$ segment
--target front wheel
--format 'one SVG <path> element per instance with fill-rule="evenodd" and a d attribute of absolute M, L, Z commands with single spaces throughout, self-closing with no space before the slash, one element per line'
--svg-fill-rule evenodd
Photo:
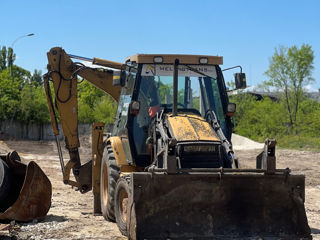
<path fill-rule="evenodd" d="M 103 156 L 101 165 L 100 184 L 101 211 L 105 219 L 109 221 L 115 221 L 114 206 L 114 200 L 116 184 L 119 178 L 119 174 L 120 170 L 116 163 L 116 160 L 112 148 L 110 144 L 108 144 L 105 149 Z"/>
<path fill-rule="evenodd" d="M 117 183 L 116 187 L 115 196 L 115 212 L 116 222 L 118 227 L 120 231 L 123 235 L 128 236 L 127 226 L 128 214 L 127 214 L 129 210 L 128 207 L 128 202 L 130 194 L 129 185 L 128 181 L 124 178 L 120 178 Z"/>

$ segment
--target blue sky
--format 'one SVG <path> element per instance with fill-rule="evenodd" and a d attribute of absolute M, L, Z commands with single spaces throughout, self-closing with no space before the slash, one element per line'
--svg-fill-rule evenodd
<path fill-rule="evenodd" d="M 267 79 L 263 74 L 267 69 L 275 48 L 281 45 L 289 47 L 295 45 L 300 46 L 304 43 L 311 45 L 315 54 L 314 65 L 315 69 L 313 75 L 316 81 L 311 85 L 315 89 L 320 88 L 320 1 L 314 0 L 299 1 L 293 0 L 273 1 L 214 1 L 191 1 L 187 0 L 141 1 L 136 0 L 114 1 L 54 0 L 50 1 L 42 0 L 0 0 L 1 11 L 0 20 L 1 24 L 0 41 L 0 46 L 10 46 L 19 36 L 35 32 L 35 36 L 20 39 L 13 45 L 17 56 L 16 64 L 31 71 L 39 69 L 45 72 L 47 63 L 46 52 L 52 47 L 61 45 L 68 53 L 88 57 L 98 57 L 121 62 L 128 56 L 138 53 L 169 53 L 219 55 L 224 57 L 223 69 L 236 65 L 241 65 L 246 73 L 248 85 L 256 85 Z M 231 71 L 225 75 L 226 81 L 233 80 Z"/>

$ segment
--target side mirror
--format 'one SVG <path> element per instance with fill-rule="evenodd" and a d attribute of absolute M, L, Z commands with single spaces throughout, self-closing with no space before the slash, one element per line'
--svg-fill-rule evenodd
<path fill-rule="evenodd" d="M 234 78 L 235 76 L 235 81 L 236 89 L 242 89 L 246 88 L 246 78 L 245 73 L 235 73 Z"/>
<path fill-rule="evenodd" d="M 228 103 L 227 108 L 227 116 L 231 117 L 232 116 L 233 116 L 236 111 L 236 104 L 234 103 Z"/>
<path fill-rule="evenodd" d="M 123 71 L 114 71 L 113 74 L 113 86 L 121 86 L 121 87 L 125 86 L 126 74 L 126 72 L 122 70 Z"/>

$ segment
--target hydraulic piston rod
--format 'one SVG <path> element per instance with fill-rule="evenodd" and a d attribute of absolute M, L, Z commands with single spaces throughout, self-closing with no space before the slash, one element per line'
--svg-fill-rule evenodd
<path fill-rule="evenodd" d="M 89 58 L 75 55 L 69 54 L 67 55 L 71 58 L 72 58 L 85 61 L 90 62 L 93 64 L 94 64 L 110 68 L 117 69 L 122 69 L 122 66 L 125 65 L 121 63 L 108 60 L 99 58 Z"/>

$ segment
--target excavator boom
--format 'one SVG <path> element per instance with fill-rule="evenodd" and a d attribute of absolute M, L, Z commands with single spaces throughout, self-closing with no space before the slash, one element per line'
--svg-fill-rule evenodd
<path fill-rule="evenodd" d="M 119 99 L 121 87 L 112 85 L 113 77 L 113 70 L 102 68 L 100 69 L 88 67 L 80 63 L 74 63 L 69 56 L 88 61 L 89 59 L 67 54 L 62 48 L 56 47 L 50 50 L 47 54 L 48 60 L 48 73 L 44 75 L 44 85 L 46 93 L 53 130 L 56 139 L 63 176 L 64 183 L 77 187 L 82 193 L 89 191 L 92 186 L 91 180 L 92 176 L 91 172 L 92 168 L 91 161 L 81 165 L 78 149 L 80 146 L 78 131 L 78 99 L 77 95 L 78 75 L 85 79 L 112 97 L 116 102 Z M 56 113 L 54 105 L 58 110 L 66 146 L 69 152 L 70 158 L 66 165 L 64 164 L 59 137 L 59 131 Z M 92 59 L 93 64 L 99 64 L 100 66 L 118 69 L 122 67 L 121 63 L 114 62 L 97 58 Z M 53 81 L 52 82 L 55 99 L 53 103 L 49 80 Z M 76 181 L 70 180 L 70 173 L 72 169 L 75 176 Z"/>

